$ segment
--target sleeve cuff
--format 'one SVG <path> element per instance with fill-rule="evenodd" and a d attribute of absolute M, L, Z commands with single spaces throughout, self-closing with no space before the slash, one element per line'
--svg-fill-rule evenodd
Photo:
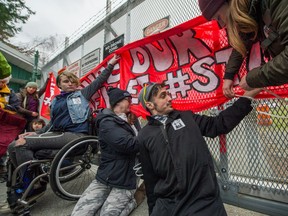
<path fill-rule="evenodd" d="M 232 73 L 229 73 L 225 72 L 224 77 L 224 79 L 234 80 L 234 76 L 236 76 Z"/>

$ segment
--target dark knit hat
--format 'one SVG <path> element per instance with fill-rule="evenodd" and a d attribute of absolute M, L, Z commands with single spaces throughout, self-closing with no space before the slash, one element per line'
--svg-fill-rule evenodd
<path fill-rule="evenodd" d="M 217 11 L 227 0 L 198 0 L 200 11 L 201 9 L 202 14 L 207 20 L 211 20 L 211 19 L 213 16 Z"/>
<path fill-rule="evenodd" d="M 35 82 L 28 82 L 25 87 L 25 88 L 30 87 L 38 89 L 36 88 L 38 88 L 38 84 Z"/>
<path fill-rule="evenodd" d="M 108 89 L 108 94 L 109 98 L 110 106 L 113 107 L 120 101 L 126 98 L 127 97 L 131 97 L 131 95 L 128 91 L 122 90 L 118 88 L 114 88 L 112 87 Z"/>
<path fill-rule="evenodd" d="M 157 83 L 148 83 L 150 84 L 145 84 L 143 88 L 141 90 L 138 96 L 138 100 L 139 100 L 143 107 L 144 108 L 146 109 L 146 103 L 151 97 L 152 90 L 153 88 Z"/>

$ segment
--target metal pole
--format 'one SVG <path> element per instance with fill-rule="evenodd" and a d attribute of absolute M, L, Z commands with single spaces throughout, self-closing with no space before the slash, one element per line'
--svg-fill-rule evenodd
<path fill-rule="evenodd" d="M 32 79 L 30 79 L 34 82 L 36 81 L 38 72 L 38 68 L 39 54 L 38 50 L 37 50 L 34 56 L 34 63 L 32 75 Z"/>
<path fill-rule="evenodd" d="M 103 22 L 107 23 L 108 22 L 107 19 L 107 15 L 111 13 L 111 0 L 107 0 L 106 3 L 106 14 L 105 21 Z M 108 24 L 103 25 L 105 26 L 104 29 L 104 45 L 108 40 L 109 42 L 109 29 L 107 29 L 106 25 Z"/>

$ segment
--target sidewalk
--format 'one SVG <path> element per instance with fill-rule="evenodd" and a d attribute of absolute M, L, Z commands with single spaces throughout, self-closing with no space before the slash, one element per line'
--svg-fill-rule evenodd
<path fill-rule="evenodd" d="M 31 212 L 31 216 L 48 216 L 53 215 L 62 216 L 66 216 L 70 215 L 76 203 L 74 202 L 64 200 L 58 197 L 53 193 L 49 187 L 44 195 L 44 196 L 39 199 L 36 204 L 32 207 Z M 266 216 L 262 214 L 244 209 L 225 204 L 226 210 L 229 216 Z M 129 215 L 133 216 L 148 216 L 148 211 L 146 199 L 142 204 Z M 6 190 L 5 183 L 0 183 L 0 203 L 6 199 Z M 13 216 L 13 214 L 3 214 L 0 216 Z"/>

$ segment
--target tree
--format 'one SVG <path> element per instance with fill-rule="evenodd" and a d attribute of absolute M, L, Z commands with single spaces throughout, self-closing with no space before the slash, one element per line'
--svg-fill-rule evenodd
<path fill-rule="evenodd" d="M 56 35 L 51 35 L 47 37 L 37 37 L 33 38 L 30 42 L 17 44 L 17 46 L 13 45 L 8 45 L 15 49 L 28 56 L 29 56 L 33 57 L 37 49 L 39 51 L 40 57 L 39 61 L 43 66 L 46 62 L 47 64 L 48 55 L 58 47 L 61 42 L 65 39 L 63 35 L 62 35 L 54 34 Z"/>
<path fill-rule="evenodd" d="M 22 27 L 18 25 L 21 24 L 25 24 L 29 18 L 30 16 L 35 14 L 35 12 L 25 5 L 25 1 L 23 0 L 0 0 L 0 41 L 8 43 L 9 39 L 9 38 L 13 37 L 22 30 Z"/>

